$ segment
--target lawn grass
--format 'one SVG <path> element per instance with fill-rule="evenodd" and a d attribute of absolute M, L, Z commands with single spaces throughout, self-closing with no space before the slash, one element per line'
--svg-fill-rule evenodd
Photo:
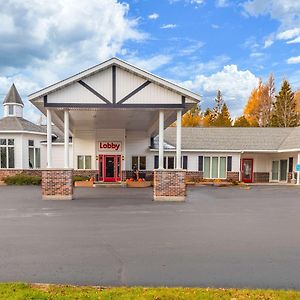
<path fill-rule="evenodd" d="M 63 300 L 61 299 L 74 300 L 88 299 L 107 300 L 117 299 L 120 300 L 134 300 L 138 299 L 147 300 L 159 300 L 170 299 L 174 300 L 189 299 L 194 299 L 209 300 L 214 299 L 227 300 L 239 300 L 250 299 L 269 300 L 278 299 L 283 300 L 300 299 L 300 291 L 266 290 L 231 289 L 191 288 L 173 288 L 119 287 L 108 288 L 92 287 L 80 287 L 56 285 L 34 285 L 22 283 L 0 283 L 0 299 L 11 300 Z"/>

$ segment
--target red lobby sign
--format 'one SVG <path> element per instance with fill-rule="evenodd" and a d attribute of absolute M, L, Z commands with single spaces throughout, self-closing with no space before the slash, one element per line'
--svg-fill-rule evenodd
<path fill-rule="evenodd" d="M 111 151 L 117 151 L 121 150 L 121 142 L 100 142 L 99 145 L 100 150 Z"/>

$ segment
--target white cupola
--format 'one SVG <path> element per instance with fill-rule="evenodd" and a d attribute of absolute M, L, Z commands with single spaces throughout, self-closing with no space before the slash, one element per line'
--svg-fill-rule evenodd
<path fill-rule="evenodd" d="M 3 103 L 4 111 L 4 117 L 23 117 L 23 112 L 24 104 L 14 84 L 13 83 L 8 93 L 5 98 Z"/>

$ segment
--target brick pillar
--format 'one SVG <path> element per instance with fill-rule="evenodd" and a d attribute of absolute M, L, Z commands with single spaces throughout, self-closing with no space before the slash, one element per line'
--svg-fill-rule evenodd
<path fill-rule="evenodd" d="M 73 169 L 47 169 L 42 171 L 42 200 L 73 200 L 73 179 L 72 181 L 73 173 Z"/>
<path fill-rule="evenodd" d="M 186 194 L 186 182 L 185 184 L 186 170 L 154 170 L 154 201 L 184 201 Z"/>

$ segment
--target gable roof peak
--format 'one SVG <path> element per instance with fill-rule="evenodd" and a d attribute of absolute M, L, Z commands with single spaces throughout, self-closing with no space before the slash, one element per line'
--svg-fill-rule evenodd
<path fill-rule="evenodd" d="M 13 83 L 8 92 L 4 100 L 3 104 L 19 104 L 23 106 L 24 106 L 24 104 L 18 92 L 14 83 Z"/>

